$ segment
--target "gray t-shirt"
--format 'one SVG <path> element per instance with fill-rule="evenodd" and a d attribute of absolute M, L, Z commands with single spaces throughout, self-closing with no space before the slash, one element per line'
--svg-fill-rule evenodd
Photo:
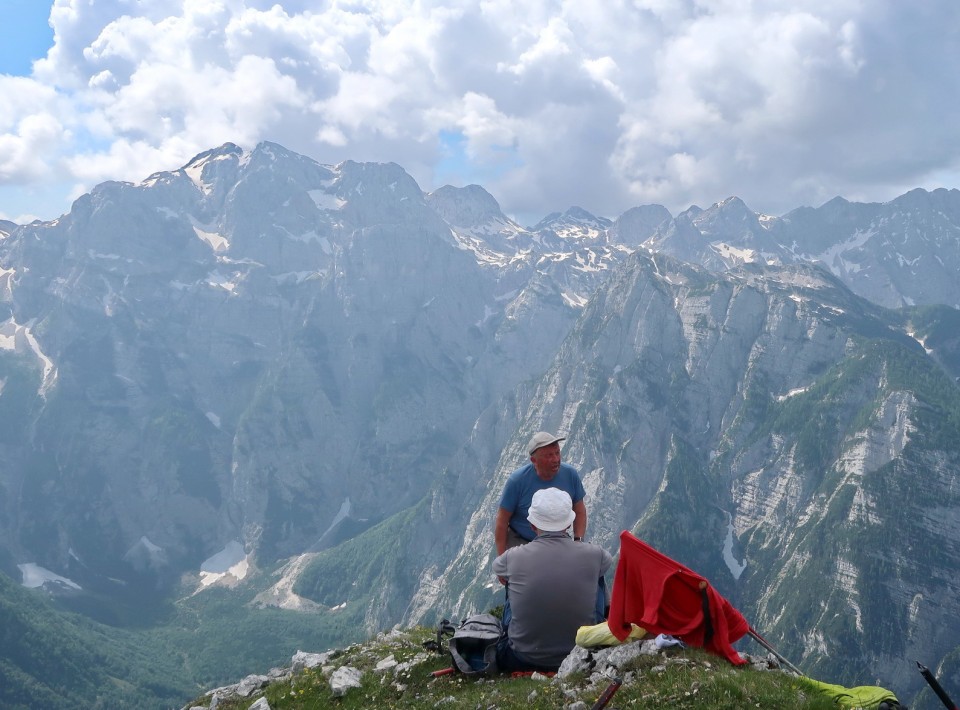
<path fill-rule="evenodd" d="M 589 543 L 575 542 L 564 532 L 543 532 L 529 544 L 509 549 L 493 561 L 493 573 L 507 579 L 512 616 L 508 631 L 510 646 L 532 662 L 545 666 L 558 666 L 574 646 L 578 627 L 592 624 L 597 597 L 598 580 L 612 564 L 612 556 L 600 547 Z"/>

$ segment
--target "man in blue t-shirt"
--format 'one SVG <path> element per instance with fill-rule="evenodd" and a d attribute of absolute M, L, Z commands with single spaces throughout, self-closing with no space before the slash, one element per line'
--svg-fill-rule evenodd
<path fill-rule="evenodd" d="M 536 432 L 527 444 L 531 462 L 512 472 L 504 489 L 495 523 L 495 541 L 498 556 L 503 554 L 507 549 L 533 540 L 536 536 L 527 519 L 528 512 L 534 493 L 542 489 L 557 488 L 568 493 L 572 499 L 575 516 L 573 527 L 574 540 L 581 541 L 585 533 L 587 522 L 587 513 L 584 501 L 585 492 L 578 471 L 571 466 L 561 463 L 560 444 L 566 437 L 558 437 L 546 432 Z"/>

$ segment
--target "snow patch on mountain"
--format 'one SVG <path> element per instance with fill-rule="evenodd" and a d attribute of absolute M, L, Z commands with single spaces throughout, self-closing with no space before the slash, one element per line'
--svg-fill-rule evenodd
<path fill-rule="evenodd" d="M 724 561 L 734 578 L 738 580 L 747 566 L 747 561 L 740 562 L 735 557 L 733 553 L 734 537 L 734 528 L 733 519 L 731 515 L 727 512 L 727 533 L 722 548 L 722 554 Z"/>
<path fill-rule="evenodd" d="M 0 300 L 5 301 L 10 301 L 13 297 L 13 283 L 16 272 L 14 269 L 5 269 L 0 266 Z"/>
<path fill-rule="evenodd" d="M 204 589 L 214 584 L 221 583 L 231 584 L 243 580 L 247 575 L 250 569 L 250 562 L 243 545 L 238 540 L 232 540 L 220 551 L 203 562 L 200 568 L 200 589 Z"/>
<path fill-rule="evenodd" d="M 20 353 L 30 352 L 40 361 L 42 369 L 42 376 L 41 385 L 38 392 L 44 398 L 57 379 L 57 369 L 51 359 L 45 354 L 31 331 L 34 321 L 30 321 L 25 325 L 19 325 L 12 317 L 0 324 L 0 349 Z"/>
<path fill-rule="evenodd" d="M 752 249 L 746 248 L 738 248 L 723 242 L 714 242 L 708 246 L 723 259 L 729 263 L 733 264 L 740 263 L 755 263 L 761 261 L 758 252 Z"/>
<path fill-rule="evenodd" d="M 307 192 L 313 202 L 318 209 L 328 211 L 339 211 L 348 203 L 343 199 L 322 189 L 307 190 Z"/>
<path fill-rule="evenodd" d="M 204 177 L 204 174 L 208 165 L 220 161 L 237 159 L 236 152 L 224 151 L 225 146 L 220 149 L 202 154 L 196 158 L 181 170 L 201 191 L 206 196 L 212 193 L 216 184 L 216 180 L 209 180 Z"/>
<path fill-rule="evenodd" d="M 589 300 L 589 297 L 571 292 L 562 292 L 561 296 L 566 304 L 572 308 L 579 309 L 583 308 Z"/>
<path fill-rule="evenodd" d="M 855 262 L 851 262 L 844 258 L 845 254 L 861 248 L 873 237 L 878 233 L 875 227 L 865 230 L 858 230 L 846 240 L 832 246 L 818 255 L 807 255 L 803 257 L 815 261 L 819 261 L 826 265 L 832 272 L 839 277 L 860 271 L 861 266 Z"/>
<path fill-rule="evenodd" d="M 320 540 L 322 540 L 336 528 L 341 522 L 349 517 L 352 507 L 351 502 L 349 497 L 346 497 L 342 503 L 336 515 L 324 533 L 320 536 Z"/>
<path fill-rule="evenodd" d="M 78 584 L 67 578 L 59 575 L 34 563 L 17 564 L 22 574 L 22 586 L 29 588 L 40 588 L 48 584 L 54 586 L 65 587 L 76 590 L 82 590 Z"/>
<path fill-rule="evenodd" d="M 194 223 L 193 229 L 197 237 L 209 245 L 215 253 L 228 251 L 230 247 L 229 240 L 221 234 L 215 231 L 210 231 L 202 225 Z"/>
<path fill-rule="evenodd" d="M 205 282 L 208 286 L 222 289 L 232 294 L 234 293 L 239 283 L 239 274 L 233 274 L 233 278 L 225 276 L 218 271 L 220 270 L 215 270 L 207 274 Z"/>
<path fill-rule="evenodd" d="M 199 188 L 204 195 L 208 195 L 212 192 L 213 188 L 212 184 L 204 182 L 202 175 L 204 164 L 199 164 L 184 168 L 183 171 L 186 176 Z"/>
<path fill-rule="evenodd" d="M 114 316 L 116 304 L 120 300 L 118 295 L 107 278 L 101 276 L 101 281 L 103 282 L 106 292 L 101 300 L 105 315 L 109 318 Z"/>

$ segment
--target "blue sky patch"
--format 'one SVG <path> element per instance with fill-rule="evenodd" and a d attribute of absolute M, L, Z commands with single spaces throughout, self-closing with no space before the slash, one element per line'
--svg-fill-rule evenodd
<path fill-rule="evenodd" d="M 48 50 L 53 45 L 53 31 L 48 22 L 53 3 L 36 0 L 2 0 L 3 39 L 0 43 L 0 73 L 17 76 L 27 76 L 31 74 L 33 61 L 45 57 Z"/>

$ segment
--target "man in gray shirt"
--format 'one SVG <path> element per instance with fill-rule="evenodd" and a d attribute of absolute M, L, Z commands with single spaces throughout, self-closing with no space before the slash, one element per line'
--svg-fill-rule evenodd
<path fill-rule="evenodd" d="M 526 545 L 508 549 L 493 561 L 493 572 L 507 582 L 512 613 L 505 639 L 501 642 L 497 655 L 498 666 L 504 671 L 529 670 L 549 672 L 556 670 L 575 644 L 576 633 L 580 626 L 598 623 L 595 612 L 599 579 L 612 564 L 611 555 L 597 545 L 574 541 L 567 532 L 576 517 L 569 494 L 555 487 L 536 491 L 533 496 L 527 518 L 538 537 Z"/>

